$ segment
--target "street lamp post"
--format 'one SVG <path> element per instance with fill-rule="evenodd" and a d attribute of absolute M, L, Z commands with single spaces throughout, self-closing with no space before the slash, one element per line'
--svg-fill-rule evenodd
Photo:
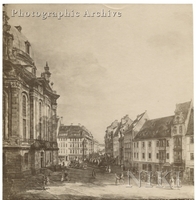
<path fill-rule="evenodd" d="M 85 147 L 86 141 L 84 137 L 83 142 L 83 160 L 84 162 L 84 157 L 85 153 L 84 155 L 85 149 Z"/>

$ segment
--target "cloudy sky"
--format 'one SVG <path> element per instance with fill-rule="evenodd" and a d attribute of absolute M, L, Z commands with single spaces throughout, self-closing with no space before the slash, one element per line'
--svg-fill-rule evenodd
<path fill-rule="evenodd" d="M 127 114 L 133 119 L 139 114 L 147 110 L 148 114 L 151 119 L 170 115 L 174 114 L 175 104 L 188 101 L 193 98 L 193 50 L 192 9 L 191 5 L 139 5 L 135 4 L 125 5 L 73 5 L 69 4 L 57 5 L 52 4 L 48 5 L 44 4 L 40 5 L 32 4 L 34 5 L 9 5 L 7 12 L 10 18 L 10 25 L 21 25 L 23 34 L 27 37 L 32 46 L 34 53 L 34 58 L 37 69 L 37 75 L 40 75 L 46 61 L 48 61 L 54 84 L 54 88 L 60 95 L 58 102 L 58 115 L 63 117 L 63 123 L 67 125 L 79 123 L 87 127 L 99 141 L 103 142 L 106 127 L 111 124 L 115 119 L 119 120 Z M 60 12 L 64 13 L 66 9 L 72 13 L 80 13 L 80 17 L 64 17 L 60 18 L 53 16 L 43 20 L 42 14 L 40 17 L 33 16 L 32 12 Z M 97 12 L 104 12 L 107 14 L 110 9 L 111 16 L 116 11 L 115 17 L 98 17 Z M 91 14 L 91 17 L 83 17 L 86 11 Z M 29 13 L 30 17 L 25 17 L 25 12 Z M 96 12 L 96 16 L 92 17 L 92 12 Z M 121 14 L 117 15 L 119 11 Z"/>

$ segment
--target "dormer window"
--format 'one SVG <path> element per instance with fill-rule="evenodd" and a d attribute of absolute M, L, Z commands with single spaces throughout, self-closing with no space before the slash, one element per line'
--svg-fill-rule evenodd
<path fill-rule="evenodd" d="M 27 40 L 25 43 L 25 52 L 29 54 L 30 56 L 30 46 L 31 46 L 29 42 Z"/>

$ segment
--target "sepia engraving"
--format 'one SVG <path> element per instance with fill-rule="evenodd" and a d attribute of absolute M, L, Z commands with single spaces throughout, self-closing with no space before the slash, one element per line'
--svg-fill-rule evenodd
<path fill-rule="evenodd" d="M 3 8 L 3 67 L 2 71 L 3 87 L 3 102 L 2 106 L 3 114 L 2 144 L 3 164 L 3 199 L 7 200 L 32 199 L 84 199 L 102 200 L 121 199 L 194 199 L 194 112 L 193 89 L 193 22 L 192 5 L 185 5 L 111 4 L 5 4 Z"/>

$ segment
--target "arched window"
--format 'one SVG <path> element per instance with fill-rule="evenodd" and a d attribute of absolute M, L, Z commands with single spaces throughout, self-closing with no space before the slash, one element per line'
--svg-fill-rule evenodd
<path fill-rule="evenodd" d="M 4 92 L 3 95 L 3 139 L 7 139 L 8 137 L 8 97 L 7 93 Z"/>
<path fill-rule="evenodd" d="M 48 105 L 47 110 L 47 128 L 46 126 L 47 130 L 47 139 L 49 142 L 50 138 L 50 120 L 51 122 L 50 115 L 50 108 Z"/>
<path fill-rule="evenodd" d="M 30 56 L 30 46 L 31 46 L 29 42 L 27 40 L 25 43 L 25 47 L 26 53 L 28 53 Z"/>
<path fill-rule="evenodd" d="M 43 102 L 39 101 L 39 139 L 42 139 L 42 103 Z"/>
<path fill-rule="evenodd" d="M 22 111 L 23 125 L 23 138 L 24 140 L 27 139 L 27 98 L 25 94 L 23 94 L 22 97 Z"/>

